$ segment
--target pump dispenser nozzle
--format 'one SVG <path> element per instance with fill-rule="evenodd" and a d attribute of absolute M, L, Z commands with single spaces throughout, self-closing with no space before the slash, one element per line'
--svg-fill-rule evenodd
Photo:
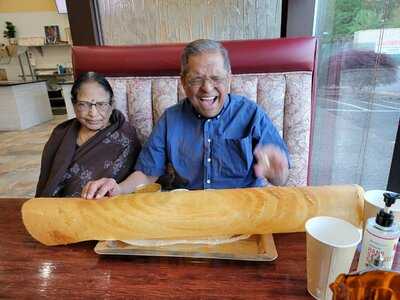
<path fill-rule="evenodd" d="M 391 192 L 386 192 L 382 195 L 384 196 L 384 200 L 386 207 L 387 208 L 388 208 L 395 203 L 396 199 L 398 199 L 400 198 L 400 194 Z"/>
<path fill-rule="evenodd" d="M 386 227 L 391 227 L 394 221 L 394 216 L 392 212 L 393 211 L 389 211 L 390 206 L 394 204 L 396 200 L 400 198 L 400 194 L 389 192 L 387 192 L 382 195 L 384 196 L 385 208 L 380 210 L 376 217 L 376 223 L 381 226 Z"/>

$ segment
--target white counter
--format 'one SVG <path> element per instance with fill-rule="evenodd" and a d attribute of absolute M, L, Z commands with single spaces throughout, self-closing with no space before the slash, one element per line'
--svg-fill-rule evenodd
<path fill-rule="evenodd" d="M 8 82 L 0 84 L 0 131 L 9 130 L 22 130 L 53 119 L 50 103 L 47 92 L 46 81 L 35 81 L 33 82 Z"/>

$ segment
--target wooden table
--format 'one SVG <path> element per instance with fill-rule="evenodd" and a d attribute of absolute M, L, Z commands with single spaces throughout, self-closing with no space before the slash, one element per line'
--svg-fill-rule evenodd
<path fill-rule="evenodd" d="M 62 299 L 80 298 L 87 299 L 94 298 L 101 299 L 142 298 L 203 299 L 231 298 L 240 299 L 313 299 L 306 291 L 306 264 L 305 233 L 274 235 L 279 257 L 275 262 L 253 262 L 175 258 L 121 256 L 99 256 L 92 250 L 97 242 L 85 242 L 71 245 L 47 247 L 37 242 L 26 232 L 21 220 L 20 208 L 25 199 L 0 199 L 0 298 L 21 299 L 55 298 Z"/>

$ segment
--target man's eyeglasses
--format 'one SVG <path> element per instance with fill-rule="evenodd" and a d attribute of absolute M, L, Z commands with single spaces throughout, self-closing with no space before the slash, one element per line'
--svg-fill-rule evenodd
<path fill-rule="evenodd" d="M 99 102 L 93 103 L 85 101 L 77 101 L 75 105 L 78 111 L 81 112 L 87 112 L 93 107 L 91 106 L 95 106 L 97 111 L 99 112 L 103 112 L 107 111 L 110 107 L 111 106 L 111 102 Z"/>
<path fill-rule="evenodd" d="M 206 81 L 210 82 L 213 86 L 218 86 L 223 84 L 226 82 L 227 78 L 226 76 L 213 76 L 208 78 L 204 77 L 195 77 L 187 79 L 188 85 L 192 87 L 199 87 L 204 85 Z"/>

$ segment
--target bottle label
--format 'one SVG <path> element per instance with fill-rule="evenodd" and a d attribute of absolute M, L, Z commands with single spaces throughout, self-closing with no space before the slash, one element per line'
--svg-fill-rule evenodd
<path fill-rule="evenodd" d="M 374 260 L 381 255 L 383 258 L 383 263 L 382 267 L 386 269 L 391 269 L 393 262 L 395 252 L 397 246 L 398 238 L 394 237 L 380 237 L 366 229 L 364 233 L 364 237 L 362 247 L 360 259 L 358 266 L 358 270 L 362 270 L 374 265 L 373 264 Z"/>

